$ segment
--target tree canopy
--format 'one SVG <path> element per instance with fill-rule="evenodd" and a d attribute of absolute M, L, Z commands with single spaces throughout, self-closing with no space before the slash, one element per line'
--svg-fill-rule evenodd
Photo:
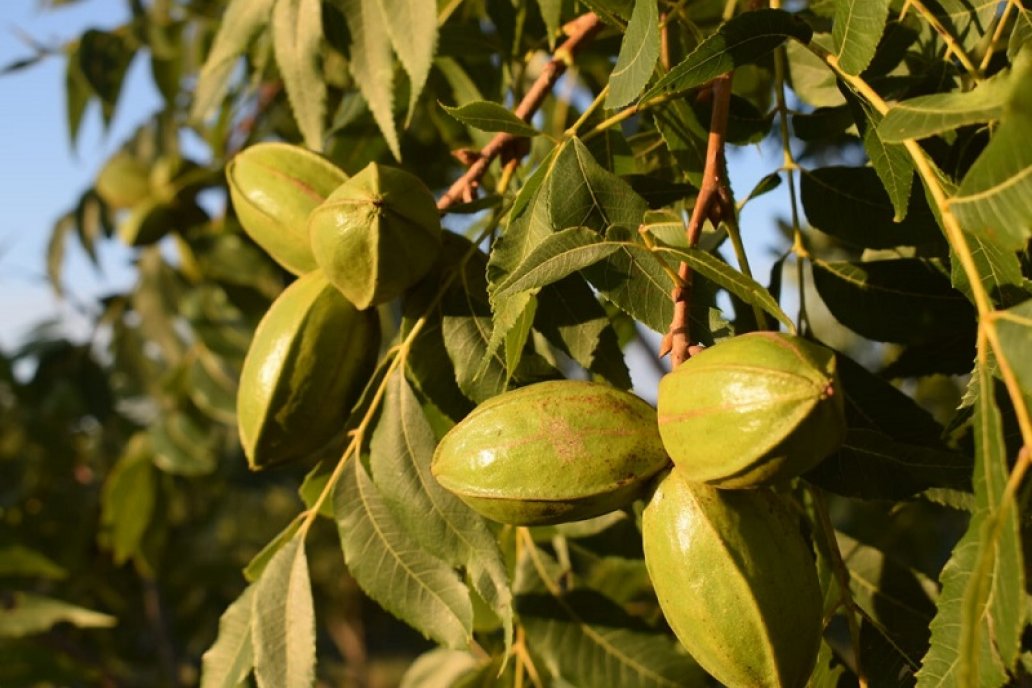
<path fill-rule="evenodd" d="M 817 592 L 796 604 L 821 617 L 802 686 L 1024 686 L 1032 672 L 1025 552 L 1030 543 L 1025 475 L 1032 458 L 1032 11 L 1020 0 L 807 0 L 537 0 L 127 0 L 131 21 L 28 54 L 6 72 L 62 59 L 69 140 L 73 147 L 89 107 L 111 122 L 130 63 L 145 60 L 162 100 L 52 228 L 46 266 L 57 296 L 76 293 L 61 271 L 63 255 L 117 240 L 133 248 L 136 284 L 99 301 L 90 338 L 76 342 L 41 330 L 0 364 L 0 685 L 405 686 L 703 686 L 722 676 L 681 634 L 647 559 L 652 473 L 613 511 L 575 522 L 496 523 L 434 475 L 440 438 L 486 403 L 545 380 L 594 380 L 593 403 L 612 403 L 632 387 L 631 349 L 662 375 L 752 331 L 777 331 L 835 351 L 818 376 L 838 410 L 809 427 L 787 413 L 765 417 L 771 434 L 790 421 L 832 447 L 803 468 L 727 499 L 772 499 L 770 532 L 793 540 L 783 557 L 815 572 Z M 765 193 L 786 198 L 771 274 L 752 272 L 738 213 Z M 596 429 L 604 411 L 567 418 L 560 394 L 543 415 L 567 451 L 608 461 L 620 444 Z M 731 188 L 728 150 L 760 144 L 782 151 L 754 189 Z M 707 426 L 702 439 L 715 446 L 746 427 L 733 419 Z M 551 470 L 531 454 L 522 473 Z M 763 582 L 742 589 L 770 595 Z"/>

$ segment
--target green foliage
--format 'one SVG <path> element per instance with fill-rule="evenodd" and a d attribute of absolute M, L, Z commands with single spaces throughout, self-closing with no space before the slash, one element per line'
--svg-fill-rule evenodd
<path fill-rule="evenodd" d="M 43 326 L 0 359 L 0 685 L 405 686 L 692 686 L 712 683 L 671 632 L 643 559 L 642 504 L 582 522 L 526 528 L 488 522 L 436 481 L 429 467 L 439 440 L 480 403 L 542 380 L 590 378 L 651 398 L 652 334 L 671 330 L 675 288 L 688 285 L 688 343 L 708 345 L 758 329 L 787 331 L 835 349 L 847 426 L 841 447 L 775 489 L 805 546 L 796 563 L 820 582 L 821 626 L 798 633 L 823 636 L 808 685 L 1018 686 L 1029 681 L 1027 468 L 1032 461 L 1032 146 L 1032 12 L 1020 2 L 810 0 L 768 10 L 750 2 L 321 0 L 162 0 L 130 3 L 132 19 L 10 64 L 5 73 L 63 60 L 67 129 L 74 146 L 93 102 L 106 126 L 121 106 L 130 64 L 145 58 L 162 104 L 103 162 L 92 187 L 65 199 L 48 246 L 45 268 L 56 293 L 81 301 L 60 267 L 74 249 L 102 268 L 106 241 L 132 247 L 136 282 L 82 309 L 94 325 L 88 342 L 71 342 Z M 299 357 L 278 337 L 255 348 L 255 328 L 288 286 L 335 262 L 333 295 L 353 287 L 355 258 L 334 241 L 339 219 L 357 214 L 348 191 L 311 240 L 311 210 L 364 169 L 385 170 L 359 209 L 370 216 L 393 212 L 434 231 L 433 250 L 413 239 L 411 223 L 359 236 L 378 266 L 364 319 L 374 336 L 360 338 L 345 325 L 323 324 L 318 347 Z M 299 455 L 259 474 L 250 472 L 239 438 L 248 400 L 237 402 L 245 355 L 268 358 L 263 348 L 283 352 L 282 379 L 305 390 L 351 357 L 370 362 L 343 403 L 317 395 L 302 421 L 323 426 L 282 438 Z M 784 235 L 764 239 L 778 256 L 769 281 L 751 271 L 737 211 L 761 195 L 782 205 Z M 686 221 L 742 156 L 715 157 L 709 141 L 723 138 L 727 148 L 760 145 L 759 182 L 750 193 L 722 184 L 693 245 L 685 236 Z M 579 442 L 554 413 L 536 418 L 551 428 L 534 441 Z M 726 115 L 718 113 L 712 79 L 733 73 Z M 610 460 L 605 437 L 570 454 Z M 264 408 L 270 421 L 292 417 L 290 402 Z"/>

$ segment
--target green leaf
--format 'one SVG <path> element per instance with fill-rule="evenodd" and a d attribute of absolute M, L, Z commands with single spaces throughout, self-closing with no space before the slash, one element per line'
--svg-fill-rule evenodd
<path fill-rule="evenodd" d="M 117 624 L 115 617 L 52 598 L 25 592 L 10 592 L 5 595 L 3 603 L 0 607 L 0 638 L 18 638 L 45 632 L 60 623 L 68 623 L 79 628 L 110 628 Z"/>
<path fill-rule="evenodd" d="M 835 47 L 835 55 L 843 71 L 854 76 L 858 75 L 867 68 L 874 56 L 884 29 L 889 7 L 889 0 L 835 0 L 835 12 L 832 28 L 832 35 Z"/>
<path fill-rule="evenodd" d="M 94 92 L 106 106 L 113 108 L 118 100 L 125 74 L 134 55 L 134 49 L 122 34 L 114 32 L 106 32 L 90 29 L 82 35 L 78 51 L 79 65 L 82 73 Z"/>
<path fill-rule="evenodd" d="M 394 514 L 367 474 L 360 460 L 351 459 L 335 489 L 334 507 L 345 560 L 350 572 L 365 592 L 385 609 L 435 641 L 451 649 L 465 649 L 471 640 L 473 614 L 468 592 L 452 568 L 427 552 L 414 541 Z"/>
<path fill-rule="evenodd" d="M 874 169 L 850 167 L 825 167 L 802 173 L 800 195 L 807 219 L 815 227 L 836 238 L 854 245 L 867 248 L 889 248 L 940 243 L 943 238 L 922 193 L 909 194 L 909 202 L 903 221 L 893 222 L 898 213 Z"/>
<path fill-rule="evenodd" d="M 965 233 L 965 239 L 975 263 L 979 280 L 988 294 L 995 302 L 1006 306 L 1021 301 L 1029 295 L 1027 284 L 1021 270 L 1021 265 L 1016 252 L 1001 248 L 982 237 Z M 966 295 L 973 303 L 973 297 L 967 275 L 959 261 L 956 257 L 951 256 L 951 279 L 955 287 Z"/>
<path fill-rule="evenodd" d="M 935 613 L 934 599 L 937 589 L 935 582 L 923 574 L 896 561 L 874 547 L 863 544 L 837 532 L 837 538 L 844 562 L 848 568 L 853 599 L 885 633 L 895 647 L 896 652 L 905 658 L 909 675 L 919 667 L 917 662 L 928 646 L 928 626 Z M 864 661 L 865 670 L 870 670 L 870 661 Z"/>
<path fill-rule="evenodd" d="M 541 657 L 541 668 L 576 685 L 591 686 L 634 686 L 653 688 L 684 688 L 707 685 L 706 674 L 686 656 L 669 635 L 649 629 L 607 598 L 589 590 L 577 590 L 558 598 L 546 595 L 525 595 L 517 598 L 517 605 L 529 644 L 536 655 Z"/>
<path fill-rule="evenodd" d="M 942 487 L 964 490 L 970 489 L 971 461 L 963 455 L 946 449 L 905 444 L 874 430 L 850 428 L 842 447 L 805 475 L 808 480 L 836 494 L 861 499 L 883 499 L 899 501 L 934 487 Z"/>
<path fill-rule="evenodd" d="M 705 164 L 708 131 L 702 124 L 693 108 L 681 100 L 675 100 L 652 110 L 656 126 L 668 150 L 676 162 L 679 169 L 691 184 L 700 185 Z"/>
<path fill-rule="evenodd" d="M 308 688 L 314 683 L 316 654 L 314 609 L 304 544 L 304 533 L 300 533 L 283 546 L 269 562 L 258 581 L 254 585 L 251 617 L 254 669 L 259 688 Z"/>
<path fill-rule="evenodd" d="M 416 397 L 401 372 L 396 372 L 389 380 L 382 413 L 371 440 L 369 462 L 373 480 L 394 513 L 425 551 L 453 566 L 464 566 L 469 573 L 473 587 L 488 603 L 505 627 L 507 647 L 512 642 L 512 596 L 501 552 L 493 535 L 484 520 L 451 493 L 442 488 L 430 473 L 430 465 L 436 445 L 436 438 Z"/>
<path fill-rule="evenodd" d="M 479 403 L 505 390 L 508 377 L 504 359 L 497 354 L 497 346 L 489 353 L 493 333 L 492 314 L 487 294 L 483 255 L 478 253 L 460 271 L 456 280 L 444 294 L 441 304 L 443 338 L 447 353 L 454 368 L 456 381 L 461 391 L 470 399 Z M 483 368 L 484 357 L 489 357 L 489 364 Z"/>
<path fill-rule="evenodd" d="M 415 659 L 402 677 L 399 688 L 453 688 L 460 684 L 461 680 L 482 667 L 482 662 L 468 652 L 438 648 L 434 648 Z"/>
<path fill-rule="evenodd" d="M 503 132 L 518 136 L 533 137 L 540 133 L 532 126 L 518 117 L 509 109 L 499 104 L 485 101 L 476 101 L 457 107 L 441 106 L 451 116 L 463 123 L 485 132 Z"/>
<path fill-rule="evenodd" d="M 80 66 L 79 45 L 69 49 L 66 62 L 65 83 L 66 116 L 68 126 L 69 140 L 73 148 L 75 147 L 83 116 L 87 105 L 94 95 L 93 91 Z"/>
<path fill-rule="evenodd" d="M 570 227 L 547 237 L 495 288 L 491 298 L 497 300 L 522 291 L 535 290 L 548 284 L 554 283 L 579 270 L 594 264 L 616 251 L 620 245 L 608 243 L 596 231 L 583 227 Z"/>
<path fill-rule="evenodd" d="M 428 77 L 437 45 L 438 31 L 437 4 L 432 0 L 378 0 L 382 21 L 390 38 L 391 44 L 409 78 L 410 85 L 409 92 L 408 120 L 411 120 L 416 104 Z"/>
<path fill-rule="evenodd" d="M 535 326 L 550 342 L 587 370 L 601 377 L 617 387 L 628 390 L 631 386 L 631 380 L 615 331 L 610 323 L 608 315 L 589 287 L 580 276 L 570 276 L 544 288 L 539 294 Z"/>
<path fill-rule="evenodd" d="M 920 343 L 942 338 L 951 339 L 973 333 L 974 313 L 968 301 L 951 287 L 948 279 L 934 263 L 917 258 L 860 262 L 829 262 L 818 260 L 813 262 L 814 283 L 822 299 L 837 320 L 859 334 L 872 340 L 904 343 Z"/>
<path fill-rule="evenodd" d="M 802 44 L 792 41 L 785 46 L 792 90 L 804 102 L 815 107 L 836 107 L 844 104 L 844 97 L 839 89 L 836 75 L 825 63 Z M 824 33 L 815 33 L 811 39 L 812 43 L 825 48 L 830 52 L 834 51 L 830 34 Z"/>
<path fill-rule="evenodd" d="M 673 282 L 662 266 L 661 259 L 646 247 L 637 237 L 627 236 L 628 229 L 617 232 L 611 232 L 607 240 L 621 240 L 619 249 L 608 258 L 586 269 L 584 273 L 589 280 L 604 296 L 629 315 L 655 331 L 666 333 L 673 315 L 671 296 Z"/>
<path fill-rule="evenodd" d="M 1032 395 L 1032 323 L 1032 298 L 1005 311 L 997 312 L 994 316 L 994 321 L 997 331 L 1001 350 L 996 354 L 1008 361 L 1019 384 L 1026 394 Z"/>
<path fill-rule="evenodd" d="M 299 529 L 302 519 L 295 518 L 254 556 L 243 570 L 243 575 L 247 581 L 254 582 L 258 580 L 271 560 L 287 543 L 292 541 Z M 304 493 L 306 487 L 311 487 L 307 480 L 312 474 L 306 477 L 306 483 L 299 489 Z"/>
<path fill-rule="evenodd" d="M 272 36 L 275 57 L 294 116 L 307 147 L 317 151 L 322 149 L 325 126 L 326 102 L 326 86 L 320 61 L 323 31 L 320 0 L 276 0 L 272 15 Z"/>
<path fill-rule="evenodd" d="M 878 126 L 878 134 L 887 142 L 902 142 L 908 139 L 919 139 L 954 130 L 962 126 L 999 119 L 1013 87 L 1006 75 L 998 75 L 976 85 L 973 90 L 925 95 L 895 103 Z"/>
<path fill-rule="evenodd" d="M 539 9 L 547 30 L 548 44 L 550 50 L 554 49 L 556 37 L 561 35 L 562 0 L 538 0 Z"/>
<path fill-rule="evenodd" d="M 642 91 L 651 77 L 660 52 L 660 29 L 657 3 L 653 0 L 636 0 L 632 14 L 622 41 L 618 58 L 609 79 L 609 92 L 606 99 L 605 108 L 620 108 L 632 102 Z"/>
<path fill-rule="evenodd" d="M 191 119 L 204 120 L 215 110 L 226 91 L 227 84 L 239 59 L 266 26 L 273 9 L 273 0 L 231 0 L 224 13 L 211 49 L 198 76 L 191 111 Z"/>
<path fill-rule="evenodd" d="M 201 679 L 200 688 L 237 688 L 247 677 L 254 666 L 254 656 L 252 640 L 252 610 L 255 586 L 251 585 L 227 608 L 220 618 L 218 635 L 214 643 L 202 656 Z"/>
<path fill-rule="evenodd" d="M 351 36 L 350 67 L 353 76 L 375 119 L 395 159 L 401 160 L 400 147 L 393 114 L 393 96 L 394 68 L 391 51 L 391 42 L 379 5 L 379 0 L 334 0 L 345 16 Z"/>
<path fill-rule="evenodd" d="M 813 30 L 799 18 L 785 11 L 772 9 L 762 9 L 741 14 L 720 26 L 716 33 L 708 37 L 690 54 L 642 96 L 643 101 L 665 93 L 682 92 L 702 84 L 741 65 L 751 62 L 775 49 L 790 37 L 804 43 L 809 42 Z"/>
<path fill-rule="evenodd" d="M 128 442 L 120 458 L 106 478 L 101 495 L 101 525 L 109 541 L 116 565 L 120 565 L 137 554 L 141 546 L 143 536 L 151 520 L 155 505 L 157 483 L 153 461 L 153 451 L 146 433 L 137 433 Z"/>
<path fill-rule="evenodd" d="M 573 227 L 586 227 L 604 232 L 613 226 L 637 228 L 641 221 L 647 208 L 645 201 L 623 180 L 597 163 L 585 145 L 578 139 L 574 138 L 564 145 L 557 155 L 547 179 L 548 189 L 547 202 L 550 233 Z"/>
<path fill-rule="evenodd" d="M 788 327 L 794 326 L 791 318 L 785 314 L 776 301 L 766 289 L 746 275 L 736 270 L 712 255 L 699 249 L 685 249 L 659 248 L 655 252 L 674 260 L 685 262 L 699 275 L 731 293 L 750 305 L 757 306 Z"/>
<path fill-rule="evenodd" d="M 898 223 L 906 218 L 914 175 L 913 161 L 905 147 L 901 144 L 887 142 L 880 135 L 879 125 L 883 116 L 864 101 L 860 101 L 864 117 L 863 136 L 863 144 L 873 167 L 890 198 L 894 209 L 893 221 Z"/>
<path fill-rule="evenodd" d="M 1013 62 L 1024 46 L 1032 37 L 1032 9 L 1028 9 L 1016 5 L 1012 5 L 1017 11 L 1015 19 L 1008 42 L 1007 53 L 1007 57 Z"/>
<path fill-rule="evenodd" d="M 48 580 L 60 580 L 68 577 L 68 571 L 57 564 L 42 553 L 19 544 L 13 544 L 0 547 L 0 577 L 29 577 Z"/>
<path fill-rule="evenodd" d="M 1002 686 L 1007 680 L 1007 673 L 1017 658 L 1024 621 L 1025 606 L 1023 602 L 1024 581 L 1017 511 L 1013 502 L 1002 501 L 1009 473 L 1001 417 L 994 398 L 995 381 L 989 367 L 980 363 L 975 372 L 977 395 L 974 420 L 975 458 L 974 484 L 976 509 L 967 529 L 940 575 L 942 587 L 937 614 L 931 625 L 932 643 L 918 674 L 918 686 Z"/>
<path fill-rule="evenodd" d="M 1026 87 L 1032 77 L 1032 49 L 1026 48 L 1017 58 L 1011 78 L 1019 87 L 1014 88 L 996 130 L 989 143 L 969 169 L 948 206 L 960 222 L 965 231 L 981 236 L 1003 248 L 1018 250 L 1023 248 L 1032 235 L 1032 146 L 1028 146 L 1028 136 L 1032 128 L 1032 90 Z"/>
<path fill-rule="evenodd" d="M 503 326 L 492 333 L 492 342 L 489 346 L 489 350 L 493 351 L 493 345 L 499 332 L 504 332 L 504 351 L 507 376 L 507 382 L 514 374 L 521 360 L 529 336 L 531 331 L 537 308 L 538 301 L 533 291 L 518 293 L 517 299 L 524 304 L 517 309 L 519 314 L 512 323 L 506 322 L 504 317 L 494 319 L 502 322 Z M 519 294 L 525 294 L 529 298 L 521 299 Z M 498 312 L 503 312 L 507 309 L 503 306 Z M 506 299 L 500 303 L 507 303 Z"/>

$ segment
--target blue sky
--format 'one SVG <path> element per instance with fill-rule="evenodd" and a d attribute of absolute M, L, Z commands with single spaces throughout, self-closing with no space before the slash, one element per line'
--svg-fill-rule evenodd
<path fill-rule="evenodd" d="M 31 326 L 48 318 L 61 318 L 69 332 L 78 337 L 87 335 L 86 322 L 71 299 L 63 303 L 56 300 L 45 277 L 46 244 L 55 220 L 75 203 L 108 155 L 158 102 L 141 59 L 133 63 L 112 128 L 104 133 L 98 111 L 88 111 L 76 151 L 70 147 L 65 116 L 64 83 L 65 60 L 58 55 L 19 72 L 0 77 L 0 287 L 0 347 L 9 350 L 18 343 Z M 33 54 L 20 36 L 24 34 L 45 45 L 58 47 L 89 27 L 110 28 L 123 23 L 128 17 L 125 0 L 84 0 L 56 10 L 43 10 L 39 0 L 3 0 L 0 4 L 0 66 Z M 113 242 L 106 242 L 100 252 L 102 271 L 98 274 L 72 242 L 65 258 L 65 282 L 76 302 L 89 304 L 92 298 L 132 284 L 131 254 Z"/>

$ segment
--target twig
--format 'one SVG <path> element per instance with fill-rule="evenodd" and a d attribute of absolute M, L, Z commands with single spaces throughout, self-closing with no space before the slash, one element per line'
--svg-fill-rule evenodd
<path fill-rule="evenodd" d="M 556 50 L 552 58 L 539 75 L 534 83 L 514 110 L 516 116 L 526 121 L 535 113 L 560 77 L 572 62 L 573 55 L 581 46 L 592 38 L 602 25 L 598 15 L 588 12 L 566 25 L 569 36 Z M 508 133 L 498 133 L 480 152 L 480 156 L 467 170 L 438 200 L 437 207 L 443 212 L 460 200 L 472 200 L 476 187 L 492 161 L 519 137 Z"/>
<path fill-rule="evenodd" d="M 709 218 L 715 226 L 722 218 L 734 213 L 733 203 L 728 203 L 729 197 L 725 185 L 723 172 L 724 162 L 724 146 L 731 91 L 732 72 L 716 78 L 712 84 L 712 111 L 706 158 L 701 186 L 686 231 L 687 239 L 690 247 L 697 244 L 705 220 Z M 670 352 L 672 365 L 675 369 L 690 356 L 689 318 L 692 290 L 692 270 L 686 263 L 681 262 L 678 272 L 680 283 L 673 288 L 671 296 L 674 303 L 674 313 L 669 330 L 661 345 L 660 356 Z"/>

